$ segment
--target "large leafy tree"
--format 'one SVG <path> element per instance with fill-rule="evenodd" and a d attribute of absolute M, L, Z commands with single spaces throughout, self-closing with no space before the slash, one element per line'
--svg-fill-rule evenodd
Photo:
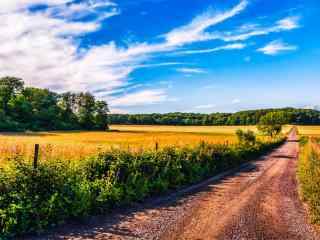
<path fill-rule="evenodd" d="M 95 127 L 96 129 L 105 130 L 108 128 L 108 115 L 109 111 L 108 104 L 104 101 L 96 101 L 95 106 L 95 120 L 94 118 L 95 123 Z"/>
<path fill-rule="evenodd" d="M 58 105 L 60 108 L 60 118 L 64 120 L 65 128 L 67 128 L 74 129 L 79 128 L 78 120 L 76 114 L 75 114 L 78 108 L 77 101 L 77 94 L 71 92 L 68 92 L 64 93 L 59 96 Z"/>
<path fill-rule="evenodd" d="M 265 116 L 261 117 L 258 126 L 258 130 L 267 135 L 271 137 L 273 137 L 280 134 L 282 130 L 282 126 L 287 123 L 288 119 L 288 118 L 285 112 L 269 112 L 271 113 L 267 113 Z"/>
<path fill-rule="evenodd" d="M 19 91 L 20 93 L 23 89 L 24 84 L 22 80 L 23 79 L 12 77 L 2 77 L 4 78 L 0 78 L 0 104 L 4 113 L 8 115 L 9 111 L 8 107 L 10 99 L 14 98 Z"/>
<path fill-rule="evenodd" d="M 60 120 L 58 118 L 60 109 L 57 104 L 58 98 L 58 94 L 52 92 L 47 89 L 42 89 L 38 88 L 28 87 L 23 90 L 23 94 L 26 99 L 31 106 L 32 110 L 32 119 L 30 119 L 34 124 L 34 128 L 38 127 L 45 129 L 56 129 L 56 126 Z"/>
<path fill-rule="evenodd" d="M 68 92 L 60 94 L 45 89 L 30 87 L 25 88 L 22 80 L 14 77 L 5 77 L 0 79 L 0 131 L 9 130 L 55 130 L 59 129 L 63 130 L 72 129 L 88 129 L 86 130 L 96 129 L 107 130 L 108 112 L 109 112 L 107 103 L 103 101 L 96 101 L 93 95 L 89 93 L 77 93 Z"/>
<path fill-rule="evenodd" d="M 77 95 L 77 114 L 79 122 L 82 127 L 86 129 L 94 129 L 95 123 L 94 123 L 95 103 L 95 97 L 91 94 L 88 92 L 84 92 L 86 93 L 81 93 Z"/>

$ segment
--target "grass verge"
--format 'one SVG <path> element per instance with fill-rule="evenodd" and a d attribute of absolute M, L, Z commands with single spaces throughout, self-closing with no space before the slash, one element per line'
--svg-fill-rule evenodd
<path fill-rule="evenodd" d="M 320 150 L 320 146 L 316 139 L 312 138 L 302 137 L 300 140 L 300 151 L 298 169 L 297 173 L 300 187 L 300 193 L 302 200 L 308 204 L 310 210 L 312 223 L 320 224 Z"/>

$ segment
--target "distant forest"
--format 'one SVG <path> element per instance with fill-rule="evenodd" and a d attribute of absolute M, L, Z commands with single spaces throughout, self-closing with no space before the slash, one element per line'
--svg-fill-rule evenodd
<path fill-rule="evenodd" d="M 59 94 L 46 89 L 31 87 L 25 87 L 22 79 L 11 77 L 0 78 L 0 131 L 20 131 L 31 130 L 35 131 L 48 130 L 104 130 L 108 129 L 108 124 L 168 125 L 254 125 L 258 123 L 261 117 L 270 112 L 280 111 L 285 113 L 289 123 L 293 124 L 310 125 L 320 125 L 320 112 L 315 110 L 287 108 L 279 109 L 268 109 L 245 111 L 234 113 L 215 113 L 209 114 L 187 113 L 147 114 L 109 114 L 108 104 L 104 101 L 98 100 L 89 92 L 82 92 L 78 93 L 68 92 Z"/>
<path fill-rule="evenodd" d="M 45 89 L 30 87 L 25 87 L 22 79 L 11 77 L 0 78 L 0 131 L 13 131 L 36 130 L 104 130 L 107 128 L 108 106 L 106 102 L 96 100 L 94 96 L 87 92 L 74 93 L 70 92 L 59 94 Z"/>
<path fill-rule="evenodd" d="M 284 108 L 279 109 L 267 109 L 243 111 L 232 113 L 215 113 L 209 114 L 187 113 L 180 113 L 154 114 L 111 114 L 108 116 L 110 124 L 125 124 L 158 125 L 254 125 L 258 123 L 261 117 L 270 112 L 283 112 L 288 120 L 288 124 L 313 125 L 320 125 L 320 112 L 315 110 L 306 109 Z"/>

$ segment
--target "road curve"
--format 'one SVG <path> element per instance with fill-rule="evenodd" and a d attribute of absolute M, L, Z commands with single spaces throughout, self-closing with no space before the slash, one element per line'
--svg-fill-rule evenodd
<path fill-rule="evenodd" d="M 92 219 L 90 223 L 85 226 L 68 226 L 56 233 L 41 239 L 126 239 L 178 239 L 188 239 L 192 240 L 209 239 L 228 239 L 232 240 L 255 239 L 288 239 L 292 240 L 299 239 L 303 240 L 320 239 L 318 234 L 309 223 L 304 206 L 299 199 L 297 191 L 297 183 L 295 175 L 298 152 L 297 134 L 293 131 L 284 145 L 264 158 L 248 164 L 239 172 L 204 186 L 192 194 L 182 197 L 176 197 L 162 201 L 156 201 L 138 206 L 133 210 L 127 210 L 121 213 L 114 213 L 107 217 L 97 218 Z"/>

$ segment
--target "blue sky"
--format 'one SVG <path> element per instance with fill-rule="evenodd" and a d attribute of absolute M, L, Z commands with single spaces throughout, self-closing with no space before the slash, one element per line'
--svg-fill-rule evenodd
<path fill-rule="evenodd" d="M 1 0 L 0 7 L 2 36 L 0 36 L 0 75 L 13 75 L 23 78 L 28 85 L 48 88 L 59 92 L 68 91 L 92 91 L 97 98 L 107 100 L 113 112 L 133 113 L 142 112 L 231 112 L 247 109 L 290 106 L 297 107 L 313 107 L 320 104 L 320 72 L 319 68 L 320 50 L 320 30 L 319 26 L 320 3 L 316 0 L 268 0 L 138 0 L 89 0 L 85 1 L 63 0 Z"/>

